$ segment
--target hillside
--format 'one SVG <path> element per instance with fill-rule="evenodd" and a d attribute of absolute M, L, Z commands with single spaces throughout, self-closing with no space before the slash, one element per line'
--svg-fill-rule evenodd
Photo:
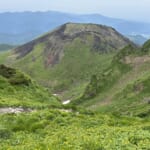
<path fill-rule="evenodd" d="M 0 65 L 0 108 L 3 107 L 8 107 L 12 106 L 13 107 L 19 107 L 38 108 L 54 106 L 58 106 L 60 105 L 57 99 L 50 94 L 47 90 L 40 86 L 30 79 L 30 77 L 24 74 L 19 71 L 9 67 L 7 67 L 4 65 Z"/>
<path fill-rule="evenodd" d="M 7 63 L 8 65 L 12 64 L 16 67 L 26 72 L 41 84 L 47 87 L 50 87 L 53 92 L 63 95 L 69 95 L 70 99 L 71 98 L 81 93 L 75 92 L 82 90 L 92 75 L 95 73 L 101 72 L 104 68 L 108 66 L 114 54 L 120 49 L 129 44 L 135 45 L 112 28 L 100 25 L 88 24 L 77 24 L 69 23 L 61 26 L 52 32 L 46 34 L 26 44 L 16 48 L 7 58 Z M 67 94 L 64 92 L 67 91 Z"/>
<path fill-rule="evenodd" d="M 32 40 L 38 36 L 46 32 L 51 31 L 57 27 L 68 22 L 83 23 L 103 24 L 104 25 L 111 26 L 121 33 L 125 35 L 132 35 L 133 33 L 139 35 L 150 35 L 150 24 L 148 23 L 129 21 L 121 19 L 112 18 L 97 14 L 90 14 L 86 15 L 78 14 L 73 14 L 58 12 L 52 11 L 48 11 L 46 12 L 14 12 L 0 13 L 0 18 L 1 22 L 0 29 L 0 43 L 5 43 L 9 44 L 18 45 L 25 43 Z"/>
<path fill-rule="evenodd" d="M 3 65 L 0 65 L 0 133 L 0 140 L 1 150 L 11 149 L 13 150 L 24 149 L 44 149 L 42 150 L 49 149 L 59 150 L 62 149 L 83 150 L 88 149 L 92 150 L 101 149 L 146 149 L 146 150 L 150 148 L 150 133 L 149 118 L 144 113 L 141 117 L 145 118 L 132 117 L 128 116 L 124 117 L 119 115 L 118 113 L 113 115 L 111 114 L 94 113 L 93 111 L 86 111 L 82 109 L 74 111 L 73 110 L 61 109 L 60 104 L 56 99 L 49 94 L 41 87 L 36 84 L 27 76 L 19 71 L 12 68 L 7 67 Z M 19 110 L 25 107 L 24 112 L 16 113 L 13 112 L 9 113 L 1 113 L 2 107 L 8 107 L 9 110 L 15 107 L 19 107 Z M 150 82 L 144 81 L 147 84 L 148 86 Z"/>
<path fill-rule="evenodd" d="M 141 115 L 142 118 L 127 116 L 129 117 L 120 116 L 118 113 L 114 114 L 110 114 L 108 113 L 104 114 L 82 109 L 75 110 L 67 109 L 63 108 L 57 99 L 50 94 L 43 88 L 39 86 L 26 75 L 15 69 L 1 65 L 0 66 L 0 134 L 0 140 L 1 150 L 11 149 L 13 150 L 24 149 L 39 149 L 43 150 L 48 149 L 58 150 L 62 149 L 75 150 L 83 150 L 88 149 L 92 150 L 101 149 L 146 149 L 146 150 L 150 148 L 150 134 L 149 117 L 144 114 Z M 145 85 L 149 85 L 149 81 L 144 79 L 142 82 Z M 147 87 L 144 91 L 148 94 L 149 90 Z M 131 86 L 128 89 L 129 92 L 132 88 Z M 147 99 L 144 100 L 148 103 Z"/>
<path fill-rule="evenodd" d="M 150 41 L 147 41 L 141 48 L 135 45 L 112 28 L 100 25 L 86 24 L 74 24 L 70 23 L 62 26 L 57 29 L 11 51 L 4 52 L 0 52 L 0 144 L 0 150 L 31 150 L 35 149 L 42 150 L 97 150 L 122 150 L 126 149 L 149 150 L 150 148 L 150 93 Z M 52 89 L 53 95 L 60 96 L 62 100 L 66 100 L 70 99 L 71 103 L 67 105 L 62 105 L 58 99 L 48 92 Z M 23 71 L 31 75 L 34 79 L 16 69 L 1 64 L 3 63 L 19 68 Z M 42 84 L 40 85 L 37 84 L 33 79 Z M 41 85 L 45 85 L 47 89 L 43 88 Z"/>
<path fill-rule="evenodd" d="M 130 45 L 124 48 L 117 53 L 114 57 L 110 66 L 106 69 L 100 74 L 96 74 L 96 75 L 92 77 L 90 82 L 87 86 L 82 96 L 78 99 L 71 103 L 78 105 L 83 106 L 90 109 L 95 110 L 102 112 L 108 112 L 127 115 L 148 116 L 150 115 L 150 104 L 149 100 L 150 94 L 149 95 L 150 83 L 150 69 L 149 71 L 150 65 L 150 41 L 147 41 L 142 48 L 137 48 Z"/>
<path fill-rule="evenodd" d="M 110 149 L 146 149 L 146 150 L 150 148 L 150 134 L 149 117 L 142 113 L 142 118 L 127 116 L 120 116 L 119 113 L 112 114 L 106 113 L 104 114 L 91 111 L 87 111 L 81 108 L 75 111 L 68 109 L 63 109 L 57 99 L 52 96 L 44 89 L 36 84 L 27 76 L 19 71 L 12 68 L 7 67 L 3 65 L 0 65 L 0 134 L 0 140 L 1 150 L 11 149 L 13 150 L 24 149 L 39 149 L 43 150 L 48 149 L 58 150 L 62 149 L 69 150 L 83 150 L 88 149 L 92 150 L 101 149 L 105 150 Z M 149 85 L 144 79 L 144 84 Z M 10 113 L 3 111 L 7 109 Z M 16 112 L 10 111 L 16 109 Z M 149 90 L 146 89 L 147 95 Z M 130 87 L 128 91 L 130 91 Z"/>

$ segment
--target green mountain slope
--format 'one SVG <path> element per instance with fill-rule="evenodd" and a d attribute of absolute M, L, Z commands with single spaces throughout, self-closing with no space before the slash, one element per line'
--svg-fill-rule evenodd
<path fill-rule="evenodd" d="M 53 32 L 15 49 L 13 52 L 3 52 L 0 56 L 0 63 L 5 62 L 5 63 L 19 68 L 31 75 L 40 83 L 51 88 L 54 92 L 63 93 L 63 98 L 69 97 L 73 99 L 69 105 L 62 106 L 58 99 L 50 94 L 48 90 L 40 86 L 28 76 L 16 69 L 0 65 L 0 149 L 4 150 L 8 149 L 17 150 L 35 149 L 46 150 L 46 149 L 59 150 L 63 149 L 68 150 L 108 150 L 141 149 L 150 150 L 150 110 L 149 92 L 150 88 L 150 41 L 147 41 L 142 48 L 138 48 L 129 41 L 112 29 L 107 27 L 94 25 L 84 25 L 68 24 L 61 27 Z M 21 113 L 1 113 L 2 108 L 21 108 L 30 108 L 32 111 L 25 111 Z M 96 40 L 102 36 L 102 40 Z M 127 45 L 124 49 L 118 50 Z M 69 38 L 73 36 L 73 39 Z"/>
<path fill-rule="evenodd" d="M 88 24 L 78 24 L 68 23 L 47 34 L 40 37 L 26 44 L 15 49 L 9 56 L 7 60 L 8 65 L 12 64 L 16 67 L 24 71 L 30 75 L 35 79 L 41 84 L 45 86 L 50 87 L 53 92 L 63 94 L 63 99 L 76 97 L 84 88 L 92 75 L 100 72 L 109 65 L 115 52 L 119 49 L 129 44 L 135 45 L 112 28 L 100 25 Z M 77 90 L 79 92 L 73 92 Z"/>
<path fill-rule="evenodd" d="M 39 149 L 43 150 L 48 149 L 58 150 L 63 149 L 68 150 L 72 149 L 73 150 L 83 150 L 88 149 L 92 150 L 101 149 L 146 149 L 146 150 L 150 148 L 150 130 L 149 119 L 147 115 L 146 118 L 130 117 L 124 117 L 117 114 L 113 115 L 95 113 L 91 111 L 79 110 L 81 111 L 68 111 L 64 109 L 56 108 L 55 107 L 61 106 L 56 99 L 50 95 L 42 88 L 34 83 L 29 77 L 14 69 L 7 67 L 3 65 L 0 65 L 0 110 L 2 106 L 3 107 L 13 106 L 17 107 L 20 106 L 27 107 L 36 109 L 35 111 L 19 113 L 4 114 L 0 112 L 0 149 L 3 150 L 9 149 L 16 150 L 21 149 L 23 150 L 28 149 L 30 150 L 35 149 Z"/>
<path fill-rule="evenodd" d="M 15 107 L 19 106 L 26 107 L 38 107 L 40 108 L 48 106 L 55 106 L 60 105 L 57 99 L 50 94 L 49 93 L 47 90 L 37 84 L 33 81 L 26 75 L 15 69 L 7 67 L 3 65 L 0 65 L 0 107 L 6 107 L 11 106 Z"/>
<path fill-rule="evenodd" d="M 3 107 L 13 106 L 14 107 L 21 106 L 26 107 L 33 108 L 37 111 L 29 112 L 25 112 L 17 114 L 0 114 L 0 140 L 1 150 L 10 149 L 14 150 L 23 149 L 52 149 L 57 150 L 64 149 L 73 150 L 80 149 L 78 150 L 91 149 L 92 150 L 99 149 L 149 149 L 150 138 L 150 130 L 149 119 L 147 115 L 146 118 L 123 117 L 118 115 L 119 114 L 112 115 L 96 113 L 89 111 L 82 110 L 73 112 L 69 112 L 64 109 L 53 109 L 56 107 L 60 106 L 56 99 L 50 95 L 42 88 L 34 83 L 29 77 L 22 73 L 14 69 L 7 67 L 3 65 L 0 65 L 0 106 Z M 145 79 L 141 83 L 149 85 Z M 146 88 L 146 93 L 148 90 Z M 36 109 L 38 108 L 43 108 L 41 109 Z"/>
<path fill-rule="evenodd" d="M 137 48 L 130 45 L 119 51 L 114 57 L 111 64 L 103 73 L 95 75 L 91 79 L 91 81 L 86 88 L 82 96 L 78 99 L 72 102 L 74 104 L 82 105 L 85 107 L 103 112 L 111 112 L 116 113 L 136 115 L 142 116 L 150 115 L 149 95 L 150 83 L 149 84 L 150 78 L 150 68 L 149 41 L 147 41 L 142 48 Z"/>

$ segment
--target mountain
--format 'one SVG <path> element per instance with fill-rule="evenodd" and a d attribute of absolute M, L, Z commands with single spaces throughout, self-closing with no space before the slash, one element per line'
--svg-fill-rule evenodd
<path fill-rule="evenodd" d="M 144 35 L 126 35 L 126 38 L 127 36 L 130 40 L 139 45 L 143 45 L 148 39 L 149 38 L 142 36 Z"/>
<path fill-rule="evenodd" d="M 68 23 L 61 26 L 53 31 L 42 36 L 28 43 L 18 47 L 8 54 L 7 61 L 6 61 L 8 65 L 12 64 L 16 67 L 27 73 L 35 79 L 41 84 L 47 87 L 51 87 L 52 92 L 63 93 L 66 91 L 69 93 L 72 98 L 74 91 L 77 96 L 76 90 L 79 91 L 84 88 L 85 85 L 91 76 L 91 75 L 100 71 L 110 64 L 113 54 L 117 52 L 120 49 L 129 44 L 135 45 L 119 33 L 113 28 L 101 25 L 91 24 L 80 24 Z M 3 58 L 6 58 L 6 54 Z"/>
<path fill-rule="evenodd" d="M 118 112 L 111 114 L 108 110 L 104 113 L 105 114 L 83 109 L 71 110 L 70 107 L 62 109 L 57 99 L 55 98 L 41 87 L 36 85 L 28 76 L 15 69 L 0 65 L 0 145 L 2 150 L 10 149 L 14 150 L 23 149 L 39 149 L 43 150 L 47 149 L 58 150 L 62 149 L 67 150 L 86 150 L 125 149 L 144 149 L 148 150 L 150 147 L 149 142 L 150 144 L 150 118 L 149 118 L 145 108 L 149 108 L 149 98 L 144 99 L 144 106 L 142 109 L 146 112 L 135 117 L 130 114 L 127 116 L 120 116 Z M 125 108 L 124 104 L 127 108 L 126 109 L 130 108 L 130 103 L 134 97 L 133 91 L 137 92 L 137 95 L 143 91 L 145 96 L 149 95 L 150 78 L 144 78 L 136 83 L 136 87 L 131 85 L 127 87 L 125 92 L 119 93 L 118 97 L 120 97 L 120 107 L 113 109 Z M 125 105 L 122 101 L 126 96 L 127 92 L 127 100 Z M 138 105 L 134 105 L 134 108 L 139 107 L 140 103 Z M 143 98 L 141 94 L 139 98 Z M 108 107 L 111 111 L 113 110 Z"/>
<path fill-rule="evenodd" d="M 17 46 L 6 44 L 0 44 L 0 51 L 4 51 L 12 49 L 16 47 Z"/>
<path fill-rule="evenodd" d="M 37 108 L 56 106 L 58 106 L 60 105 L 58 100 L 50 94 L 47 90 L 40 86 L 28 76 L 18 70 L 11 68 L 1 64 L 0 67 L 0 107 L 20 107 Z"/>
<path fill-rule="evenodd" d="M 0 63 L 4 63 L 18 68 L 32 75 L 33 79 L 28 76 L 17 69 L 4 65 L 0 65 L 0 149 L 4 150 L 9 149 L 17 150 L 24 149 L 38 149 L 45 150 L 47 149 L 58 150 L 62 149 L 67 150 L 98 150 L 141 149 L 150 150 L 150 143 L 150 80 L 150 41 L 147 41 L 141 48 L 135 45 L 112 28 L 100 25 L 90 24 L 75 24 L 69 23 L 59 27 L 55 30 L 40 37 L 11 51 L 0 52 Z M 62 105 L 58 98 L 49 93 L 50 86 L 57 97 L 63 94 L 63 99 L 66 93 L 67 101 L 72 101 L 66 105 Z M 49 86 L 46 89 L 32 80 L 35 79 L 45 86 Z"/>
<path fill-rule="evenodd" d="M 71 107 L 78 106 L 82 106 L 87 109 L 92 109 L 102 112 L 106 112 L 119 113 L 128 115 L 130 114 L 140 116 L 149 114 L 149 78 L 150 56 L 149 58 L 150 50 L 150 43 L 148 40 L 142 47 L 138 47 L 116 31 L 115 29 L 106 26 L 93 24 L 82 24 L 68 23 L 59 27 L 53 31 L 46 34 L 28 43 L 18 47 L 11 51 L 3 54 L 3 61 L 8 64 L 18 68 L 27 73 L 40 83 L 42 85 L 49 88 L 52 92 L 58 94 L 62 100 L 72 100 L 70 105 Z"/>
<path fill-rule="evenodd" d="M 0 29 L 0 43 L 6 43 L 15 45 L 19 45 L 27 42 L 46 32 L 50 31 L 54 29 L 59 26 L 68 22 L 83 23 L 88 23 L 101 24 L 111 26 L 118 30 L 121 33 L 125 35 L 134 35 L 132 34 L 142 35 L 140 34 L 150 35 L 150 24 L 148 23 L 144 23 L 131 21 L 127 21 L 125 20 L 106 17 L 98 14 L 82 15 L 73 14 L 57 12 L 53 11 L 49 11 L 47 12 L 16 12 L 12 13 L 10 12 L 4 13 L 0 13 L 0 18 L 1 22 Z"/>
<path fill-rule="evenodd" d="M 101 112 L 128 115 L 134 115 L 142 117 L 150 116 L 150 92 L 149 94 L 150 86 L 150 69 L 149 71 L 150 65 L 150 41 L 148 41 L 140 48 L 138 48 L 130 45 L 124 48 L 117 53 L 113 58 L 111 63 L 109 67 L 102 72 L 103 73 L 93 75 L 89 83 L 86 87 L 82 95 L 77 99 L 71 102 L 73 104 L 83 106 L 89 109 L 96 110 Z"/>

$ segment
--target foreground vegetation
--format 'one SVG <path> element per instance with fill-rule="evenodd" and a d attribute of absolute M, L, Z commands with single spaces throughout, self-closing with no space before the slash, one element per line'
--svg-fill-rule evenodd
<path fill-rule="evenodd" d="M 42 84 L 49 87 L 51 84 L 51 89 L 62 95 L 62 98 L 70 98 L 74 99 L 67 105 L 62 105 L 60 100 L 52 95 L 49 90 L 39 85 L 27 75 L 18 70 L 4 65 L 0 65 L 0 150 L 88 150 L 150 150 L 150 69 L 150 41 L 146 42 L 142 48 L 138 48 L 133 44 L 129 45 L 118 52 L 101 53 L 96 51 L 92 44 L 94 37 L 86 35 L 90 45 L 86 44 L 79 38 L 74 39 L 69 45 L 64 46 L 64 50 L 61 54 L 61 63 L 57 63 L 57 57 L 48 57 L 48 64 L 44 61 L 43 49 L 46 49 L 45 43 L 33 42 L 29 48 L 33 48 L 28 55 L 25 55 L 27 46 L 23 47 L 23 52 L 19 55 L 13 51 L 13 53 L 9 52 L 2 52 L 0 58 L 0 63 L 4 63 L 18 67 L 32 75 L 38 81 Z M 24 108 L 25 111 L 16 112 L 2 111 L 5 108 Z M 48 67 L 47 65 L 55 65 L 55 66 Z"/>
<path fill-rule="evenodd" d="M 147 150 L 150 149 L 150 120 L 149 116 L 129 117 L 121 116 L 117 113 L 113 114 L 104 114 L 96 112 L 84 110 L 83 108 L 77 108 L 73 110 L 67 106 L 63 108 L 60 103 L 58 99 L 54 97 L 45 89 L 35 83 L 30 77 L 15 69 L 0 65 L 0 109 L 10 107 L 15 108 L 17 107 L 32 108 L 30 112 L 14 113 L 0 113 L 0 150 L 45 150 L 86 150 L 104 150 L 135 149 L 143 149 Z"/>
<path fill-rule="evenodd" d="M 21 72 L 15 69 L 8 67 L 7 67 L 4 65 L 0 65 L 0 107 L 12 106 L 15 107 L 20 106 L 24 107 L 28 107 L 32 108 L 36 107 L 40 108 L 49 106 L 50 107 L 59 106 L 60 104 L 60 103 L 57 98 L 53 97 L 48 91 L 48 90 L 40 86 L 28 76 Z"/>
<path fill-rule="evenodd" d="M 1 145 L 0 149 L 3 150 L 9 149 L 10 150 L 36 150 L 34 149 L 43 150 L 80 150 L 123 150 L 121 149 L 136 150 L 144 149 L 146 150 L 150 149 L 150 124 L 148 123 L 149 119 L 147 118 L 143 119 L 137 118 L 124 117 L 109 115 L 100 114 L 96 114 L 88 112 L 83 112 L 77 113 L 73 112 L 69 113 L 56 110 L 44 109 L 46 110 L 36 111 L 31 113 L 14 115 L 16 114 L 0 115 L 0 145 Z"/>

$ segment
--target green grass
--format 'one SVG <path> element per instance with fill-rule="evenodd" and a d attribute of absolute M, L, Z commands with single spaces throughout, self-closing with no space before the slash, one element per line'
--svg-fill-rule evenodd
<path fill-rule="evenodd" d="M 28 76 L 24 74 L 17 70 L 7 67 L 3 65 L 0 65 L 0 107 L 6 107 L 10 106 L 17 107 L 15 106 L 29 107 L 34 108 L 34 107 L 38 108 L 47 107 L 57 106 L 61 106 L 57 99 L 50 94 L 47 89 L 44 88 L 40 86 Z"/>
<path fill-rule="evenodd" d="M 104 53 L 102 54 L 94 52 L 91 46 L 92 40 L 91 36 L 87 36 L 90 45 L 86 45 L 81 42 L 81 39 L 77 39 L 65 47 L 62 56 L 64 55 L 60 63 L 52 67 L 48 68 L 44 65 L 45 62 L 43 52 L 45 48 L 45 44 L 39 44 L 27 55 L 21 59 L 14 61 L 15 55 L 8 53 L 1 53 L 0 58 L 0 63 L 5 62 L 12 64 L 16 67 L 26 71 L 42 84 L 49 87 L 49 90 L 40 86 L 27 75 L 15 69 L 0 65 L 0 107 L 19 107 L 32 108 L 36 111 L 17 114 L 0 114 L 0 150 L 56 150 L 143 150 L 150 150 L 150 95 L 150 61 L 134 62 L 129 65 L 126 61 L 126 57 L 137 58 L 147 59 L 149 43 L 144 44 L 144 52 L 139 48 L 135 50 L 135 47 L 129 46 L 121 50 L 118 54 L 112 53 Z M 61 94 L 61 99 L 75 99 L 70 105 L 63 107 L 57 98 L 52 96 L 49 92 L 50 89 L 54 92 Z M 71 112 L 65 112 L 72 108 Z"/>
<path fill-rule="evenodd" d="M 118 112 L 123 112 L 125 114 L 129 114 L 129 115 L 133 113 L 135 115 L 143 116 L 150 115 L 150 105 L 149 101 L 150 95 L 149 90 L 150 92 L 150 76 L 145 76 L 147 77 L 142 76 L 144 77 L 137 80 L 132 83 L 128 84 L 122 91 L 116 94 L 112 101 L 111 107 L 106 108 L 113 111 L 120 113 Z"/>
<path fill-rule="evenodd" d="M 44 67 L 44 57 L 42 54 L 43 49 L 45 48 L 44 44 L 40 44 L 34 47 L 34 50 L 20 60 L 15 61 L 15 66 L 24 70 L 36 78 L 33 78 L 46 86 L 51 86 L 48 90 L 40 86 L 27 75 L 15 69 L 0 65 L 0 107 L 16 107 L 31 108 L 35 111 L 18 114 L 0 114 L 0 150 L 55 150 L 131 150 L 150 150 L 150 100 L 150 69 L 149 71 L 150 61 L 143 61 L 140 63 L 127 64 L 125 58 L 131 56 L 133 59 L 137 57 L 143 58 L 148 56 L 148 52 L 141 52 L 140 49 L 134 49 L 133 47 L 129 46 L 120 51 L 116 56 L 115 53 L 101 54 L 92 51 L 91 47 L 84 45 L 78 38 L 72 42 L 72 44 L 65 47 L 64 56 L 60 63 L 49 69 Z M 57 98 L 52 96 L 49 92 L 50 89 L 61 93 L 61 99 L 75 99 L 71 105 L 63 107 Z M 14 56 L 9 53 L 1 53 L 0 62 L 14 63 Z M 71 112 L 64 112 L 72 108 Z M 89 42 L 92 37 L 87 37 Z"/>
<path fill-rule="evenodd" d="M 4 51 L 0 52 L 0 64 L 2 64 L 6 62 L 6 60 L 8 57 L 10 53 L 10 51 L 5 51 L 3 52 Z"/>
<path fill-rule="evenodd" d="M 139 103 L 139 100 L 136 99 L 138 98 L 132 97 L 132 101 L 126 97 L 128 94 L 129 93 L 125 92 L 125 88 L 126 90 L 128 89 L 128 85 L 134 85 L 139 79 L 139 81 L 144 79 L 141 78 L 146 78 L 148 79 L 149 74 L 150 76 L 149 65 L 150 67 L 149 63 L 145 63 L 139 67 L 129 71 L 129 72 L 123 75 L 110 89 L 102 93 L 99 93 L 96 97 L 91 99 L 87 101 L 83 104 L 84 107 L 88 107 L 90 109 L 102 112 L 114 112 L 116 111 L 118 113 L 129 114 L 129 115 L 133 113 L 134 115 L 142 112 L 146 112 L 147 111 L 149 107 L 148 103 Z M 143 93 L 143 97 L 141 100 L 141 102 L 144 98 L 144 94 L 147 94 L 142 92 L 140 93 Z M 132 93 L 134 95 L 134 91 L 130 91 L 130 93 Z M 120 98 L 121 94 L 123 96 L 124 94 L 124 97 Z M 134 96 L 138 97 L 138 95 L 136 95 Z M 120 96 L 117 94 L 120 93 Z M 149 86 L 148 84 L 147 86 Z M 144 86 L 145 88 L 145 85 Z M 145 96 L 146 98 L 146 95 Z M 140 100 L 140 97 L 139 98 Z"/>
<path fill-rule="evenodd" d="M 39 111 L 25 114 L 13 115 L 0 115 L 0 140 L 1 150 L 9 149 L 12 150 L 36 150 L 34 149 L 43 150 L 47 150 L 51 149 L 56 150 L 78 150 L 108 150 L 131 149 L 146 149 L 146 150 L 150 149 L 150 127 L 148 121 L 150 119 L 144 119 L 125 117 L 115 116 L 111 115 L 93 114 L 88 112 L 80 113 L 81 114 L 63 112 L 56 110 L 50 110 L 47 109 Z"/>
<path fill-rule="evenodd" d="M 13 66 L 14 66 L 24 71 L 34 78 L 37 81 L 41 84 L 47 87 L 52 91 L 57 93 L 61 93 L 62 100 L 63 99 L 73 97 L 73 98 L 78 97 L 81 93 L 79 89 L 83 89 L 79 87 L 83 87 L 86 83 L 87 84 L 90 78 L 93 74 L 97 74 L 101 72 L 110 64 L 114 53 L 108 53 L 98 54 L 97 52 L 93 52 L 91 47 L 89 46 L 91 41 L 89 40 L 92 40 L 90 36 L 88 37 L 89 43 L 89 45 L 85 45 L 85 44 L 81 42 L 81 39 L 75 39 L 72 43 L 72 44 L 67 45 L 64 49 L 64 56 L 60 62 L 60 63 L 55 65 L 55 66 L 47 68 L 44 64 L 44 57 L 43 53 L 42 53 L 45 47 L 43 46 L 46 44 L 40 44 L 34 47 L 34 50 L 24 57 L 23 58 L 16 61 L 12 61 Z M 76 91 L 74 89 L 78 90 L 79 95 L 72 91 Z"/>
<path fill-rule="evenodd" d="M 77 105 L 81 107 L 81 106 L 88 109 L 100 112 L 111 113 L 119 113 L 125 115 L 133 115 L 144 116 L 149 115 L 149 107 L 150 109 L 149 102 L 149 98 L 150 96 L 148 90 L 149 92 L 150 85 L 149 81 L 150 69 L 149 71 L 150 64 L 150 60 L 147 59 L 149 55 L 148 56 L 148 52 L 146 53 L 141 50 L 144 48 L 136 48 L 131 46 L 127 46 L 115 55 L 112 62 L 109 67 L 99 74 L 96 74 L 96 76 L 92 77 L 91 80 L 85 89 L 83 93 L 79 98 L 74 100 L 71 105 Z M 133 90 L 137 83 L 141 84 L 141 86 L 143 90 L 137 92 Z M 126 63 L 126 57 L 130 57 L 133 62 L 130 64 Z M 143 89 L 148 89 L 147 92 Z"/>
<path fill-rule="evenodd" d="M 123 117 L 117 114 L 113 115 L 111 114 L 107 114 L 95 113 L 91 111 L 87 111 L 82 109 L 78 109 L 75 111 L 69 112 L 65 112 L 58 100 L 51 95 L 47 90 L 42 87 L 38 85 L 28 76 L 18 70 L 1 65 L 0 68 L 0 107 L 17 107 L 21 106 L 27 108 L 32 108 L 36 111 L 17 114 L 0 114 L 0 150 L 4 150 L 8 149 L 13 150 L 36 150 L 34 149 L 43 150 L 63 150 L 61 149 L 70 150 L 86 150 L 104 150 L 111 149 L 109 150 L 124 149 L 149 149 L 150 141 L 150 128 L 149 123 L 150 119 L 148 115 L 142 119 L 137 117 Z M 145 84 L 147 88 L 149 84 L 149 79 L 145 74 L 145 78 L 139 82 Z M 126 93 L 130 93 L 132 86 L 129 87 Z M 145 88 L 145 93 L 149 91 L 149 89 Z M 95 80 L 94 76 L 92 80 Z M 78 89 L 79 91 L 82 89 Z M 71 92 L 74 93 L 75 91 Z"/>
<path fill-rule="evenodd" d="M 98 74 L 98 73 L 93 75 L 91 78 L 91 80 L 85 89 L 85 90 L 82 96 L 77 99 L 73 101 L 73 104 L 79 104 L 84 103 L 89 100 L 94 98 L 95 97 L 100 93 L 102 93 L 106 92 L 113 87 L 114 84 L 120 79 L 122 75 L 130 71 L 131 69 L 132 68 L 128 65 L 123 63 L 122 62 L 115 59 L 116 58 L 116 54 L 115 56 L 111 63 L 109 67 Z"/>

